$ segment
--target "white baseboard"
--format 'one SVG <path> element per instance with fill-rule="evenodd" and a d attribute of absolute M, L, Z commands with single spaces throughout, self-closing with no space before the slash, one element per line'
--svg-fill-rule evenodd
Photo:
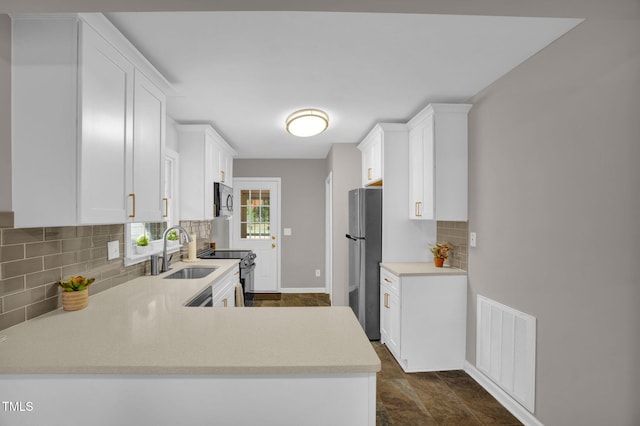
<path fill-rule="evenodd" d="M 281 288 L 280 291 L 282 293 L 326 293 L 326 291 L 325 287 L 316 287 L 310 288 L 304 287 L 306 288 Z"/>
<path fill-rule="evenodd" d="M 465 359 L 464 367 L 464 371 L 472 377 L 477 382 L 521 422 L 526 426 L 545 426 L 537 418 L 517 402 L 479 370 Z"/>

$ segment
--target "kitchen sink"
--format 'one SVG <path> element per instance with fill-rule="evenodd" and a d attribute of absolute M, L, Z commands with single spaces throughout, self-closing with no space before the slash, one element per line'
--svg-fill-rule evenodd
<path fill-rule="evenodd" d="M 167 276 L 163 279 L 197 279 L 205 277 L 213 272 L 218 268 L 215 267 L 191 267 L 178 270 Z"/>

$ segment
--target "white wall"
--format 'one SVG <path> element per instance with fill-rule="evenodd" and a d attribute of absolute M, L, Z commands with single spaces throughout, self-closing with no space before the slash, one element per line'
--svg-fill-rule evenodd
<path fill-rule="evenodd" d="M 0 15 L 0 212 L 4 211 L 7 212 L 12 210 L 11 145 L 11 21 L 8 15 Z"/>

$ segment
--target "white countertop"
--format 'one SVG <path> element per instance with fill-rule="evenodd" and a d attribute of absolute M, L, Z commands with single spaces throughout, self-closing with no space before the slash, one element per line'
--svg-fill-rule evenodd
<path fill-rule="evenodd" d="M 175 262 L 170 271 L 155 277 L 147 276 L 138 278 L 90 297 L 89 305 L 85 310 L 70 312 L 57 310 L 0 332 L 7 339 L 0 343 L 0 374 L 67 374 L 71 373 L 90 374 L 298 374 L 367 373 L 380 371 L 380 361 L 350 308 L 344 307 L 260 308 L 207 308 L 185 307 L 185 303 L 216 279 L 238 265 L 238 260 L 214 259 L 191 263 Z M 185 267 L 214 265 L 220 268 L 206 278 L 192 280 L 161 279 L 166 275 Z"/>
<path fill-rule="evenodd" d="M 467 275 L 467 272 L 461 269 L 450 267 L 435 267 L 434 262 L 384 262 L 379 265 L 397 276 L 413 276 L 436 275 Z"/>

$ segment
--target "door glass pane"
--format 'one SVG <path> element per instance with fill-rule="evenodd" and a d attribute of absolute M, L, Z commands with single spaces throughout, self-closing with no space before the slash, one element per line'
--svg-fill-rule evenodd
<path fill-rule="evenodd" d="M 246 239 L 270 239 L 270 192 L 267 190 L 257 190 L 241 190 L 241 211 L 240 220 L 241 238 Z"/>

